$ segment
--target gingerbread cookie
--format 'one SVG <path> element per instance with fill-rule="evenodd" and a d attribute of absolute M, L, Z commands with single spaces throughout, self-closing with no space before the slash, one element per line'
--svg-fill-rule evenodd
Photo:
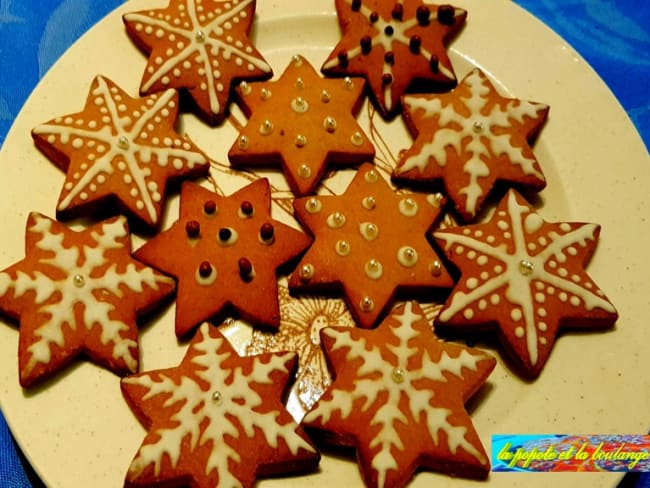
<path fill-rule="evenodd" d="M 312 193 L 324 175 L 327 165 L 347 165 L 372 160 L 375 154 L 374 146 L 359 126 L 355 118 L 362 100 L 364 80 L 350 78 L 335 80 L 322 78 L 303 56 L 294 56 L 291 62 L 279 79 L 274 81 L 240 84 L 237 91 L 242 107 L 249 120 L 229 152 L 229 159 L 234 167 L 280 165 L 294 194 L 300 196 Z"/>
<path fill-rule="evenodd" d="M 335 379 L 332 385 L 303 420 L 303 425 L 316 440 L 336 445 L 355 447 L 360 470 L 367 487 L 390 487 L 405 486 L 417 469 L 424 468 L 464 477 L 485 478 L 490 470 L 489 460 L 464 405 L 485 381 L 496 364 L 496 360 L 479 350 L 436 340 L 430 325 L 416 302 L 399 305 L 375 330 L 327 328 L 321 332 L 321 340 Z"/>
<path fill-rule="evenodd" d="M 322 72 L 328 75 L 364 76 L 367 80 L 372 97 L 380 113 L 388 119 L 399 113 L 401 95 L 412 89 L 430 91 L 434 88 L 451 88 L 457 81 L 445 46 L 464 24 L 467 14 L 465 10 L 448 5 L 434 5 L 418 0 L 389 1 L 381 0 L 336 0 L 336 7 L 339 21 L 344 35 L 322 66 Z"/>
<path fill-rule="evenodd" d="M 529 378 L 538 376 L 547 360 L 559 329 L 563 327 L 581 329 L 601 329 L 611 327 L 617 319 L 616 309 L 584 270 L 596 247 L 600 231 L 600 225 L 587 223 L 551 223 L 544 221 L 526 201 L 511 189 L 497 207 L 491 219 L 485 223 L 459 227 L 436 232 L 434 236 L 449 258 L 460 270 L 461 276 L 436 321 L 437 327 L 458 330 L 474 330 L 487 327 L 496 328 L 500 340 L 521 373 Z"/>
<path fill-rule="evenodd" d="M 178 279 L 176 307 L 176 333 L 179 338 L 186 336 L 201 322 L 218 316 L 228 305 L 253 325 L 275 328 L 279 327 L 280 317 L 276 269 L 294 258 L 308 246 L 311 240 L 306 234 L 271 218 L 271 197 L 268 179 L 259 179 L 226 198 L 192 183 L 186 183 L 181 187 L 180 216 L 173 226 L 151 239 L 135 252 L 136 258 Z"/>
<path fill-rule="evenodd" d="M 282 403 L 283 394 L 298 362 L 294 353 L 268 354 L 242 358 L 215 327 L 204 323 L 196 333 L 182 362 L 176 367 L 142 373 L 123 379 L 120 385 L 126 401 L 138 419 L 147 428 L 147 433 L 127 472 L 125 487 L 176 486 L 210 487 L 219 486 L 254 486 L 255 478 L 283 474 L 291 474 L 313 470 L 317 467 L 320 457 L 302 430 L 295 422 Z"/>
<path fill-rule="evenodd" d="M 57 218 L 69 218 L 80 214 L 91 215 L 99 208 L 110 209 L 113 201 L 117 201 L 119 209 L 152 229 L 159 224 L 163 205 L 166 184 L 169 179 L 192 178 L 209 172 L 209 159 L 189 139 L 176 133 L 174 129 L 178 111 L 178 94 L 173 89 L 143 98 L 132 98 L 109 79 L 98 75 L 92 83 L 83 112 L 58 117 L 31 130 L 37 147 L 67 174 L 57 205 Z"/>
<path fill-rule="evenodd" d="M 487 196 L 497 181 L 503 181 L 512 186 L 538 191 L 545 187 L 546 181 L 529 143 L 542 127 L 547 117 L 549 107 L 543 104 L 507 98 L 500 95 L 485 74 L 478 69 L 473 69 L 451 94 L 427 94 L 405 96 L 403 100 L 404 116 L 407 126 L 415 137 L 413 145 L 401 155 L 393 176 L 396 181 L 443 181 L 447 194 L 454 203 L 456 210 L 465 221 L 473 220 L 481 209 Z"/>
<path fill-rule="evenodd" d="M 235 0 L 228 2 L 213 0 L 170 0 L 166 8 L 127 13 L 123 17 L 128 35 L 140 49 L 149 55 L 148 62 L 142 78 L 140 89 L 141 94 L 150 94 L 171 88 L 184 89 L 190 94 L 201 117 L 212 125 L 223 121 L 233 79 L 263 79 L 272 76 L 272 70 L 248 38 L 254 17 L 256 0 Z"/>
<path fill-rule="evenodd" d="M 343 195 L 305 197 L 294 201 L 295 217 L 315 236 L 315 241 L 289 279 L 289 286 L 292 291 L 341 291 L 357 324 L 366 328 L 372 327 L 393 302 L 398 291 L 413 294 L 432 291 L 436 288 L 453 286 L 453 282 L 425 236 L 439 216 L 444 199 L 440 194 L 398 194 L 387 183 L 372 164 L 367 163 L 361 166 Z"/>
<path fill-rule="evenodd" d="M 174 289 L 173 280 L 132 259 L 130 253 L 130 236 L 125 217 L 115 217 L 78 232 L 69 229 L 61 223 L 37 213 L 30 213 L 26 227 L 26 257 L 0 273 L 0 310 L 20 322 L 19 339 L 19 365 L 20 385 L 28 387 L 51 376 L 82 353 L 94 362 L 120 375 L 137 372 L 139 356 L 136 316 L 146 312 L 172 294 Z"/>

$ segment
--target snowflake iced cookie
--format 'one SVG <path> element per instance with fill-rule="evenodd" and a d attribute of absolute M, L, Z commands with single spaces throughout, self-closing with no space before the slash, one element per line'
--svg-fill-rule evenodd
<path fill-rule="evenodd" d="M 529 144 L 545 122 L 549 109 L 548 105 L 502 97 L 497 91 L 484 73 L 476 68 L 468 74 L 450 94 L 422 94 L 405 96 L 403 100 L 404 120 L 415 139 L 413 145 L 401 155 L 393 175 L 398 182 L 443 180 L 446 192 L 465 221 L 471 221 L 481 209 L 485 199 L 497 181 L 504 181 L 511 185 L 536 191 L 543 189 L 547 183 Z"/>
<path fill-rule="evenodd" d="M 181 189 L 179 219 L 168 229 L 151 239 L 135 252 L 135 256 L 144 262 L 176 278 L 178 282 L 175 328 L 177 337 L 184 338 L 203 321 L 212 319 L 232 308 L 244 319 L 256 326 L 277 328 L 280 321 L 278 294 L 277 268 L 294 258 L 308 246 L 311 240 L 307 235 L 271 217 L 271 195 L 268 180 L 259 179 L 227 197 L 219 195 L 193 183 L 185 182 Z"/>
<path fill-rule="evenodd" d="M 416 88 L 431 91 L 432 87 L 445 88 L 453 87 L 457 81 L 445 46 L 464 24 L 467 14 L 465 10 L 448 5 L 436 5 L 417 0 L 389 1 L 381 0 L 336 0 L 337 15 L 344 35 L 322 66 L 322 72 L 328 75 L 362 76 L 367 79 L 372 97 L 381 114 L 388 119 L 399 113 L 401 96 L 408 91 Z"/>
<path fill-rule="evenodd" d="M 337 196 L 316 196 L 300 198 L 294 201 L 295 216 L 316 239 L 288 280 L 291 291 L 313 292 L 334 291 L 342 293 L 357 324 L 365 328 L 373 327 L 393 302 L 398 292 L 417 294 L 429 292 L 437 288 L 451 288 L 453 282 L 425 236 L 439 217 L 444 200 L 440 194 L 397 194 L 372 164 L 366 163 L 360 167 L 344 194 Z"/>
<path fill-rule="evenodd" d="M 170 0 L 166 8 L 127 13 L 123 17 L 127 33 L 136 45 L 149 56 L 140 87 L 141 94 L 150 94 L 170 88 L 186 90 L 192 98 L 200 116 L 210 124 L 217 124 L 223 120 L 227 107 L 232 81 L 240 79 L 263 79 L 272 76 L 272 70 L 248 38 L 255 12 L 256 0 Z"/>
<path fill-rule="evenodd" d="M 85 355 L 92 361 L 120 375 L 137 372 L 139 359 L 136 317 L 148 311 L 173 293 L 174 281 L 133 259 L 130 254 L 130 236 L 125 217 L 116 217 L 97 224 L 82 231 L 73 231 L 56 221 L 38 213 L 30 213 L 26 226 L 26 257 L 0 273 L 0 310 L 10 317 L 19 321 L 19 373 L 21 386 L 28 387 L 49 377 L 80 355 Z"/>
<path fill-rule="evenodd" d="M 243 110 L 250 119 L 229 152 L 229 159 L 235 167 L 281 165 L 290 187 L 294 194 L 301 196 L 312 193 L 322 178 L 328 165 L 348 165 L 373 160 L 375 148 L 355 119 L 363 97 L 364 79 L 323 79 L 304 57 L 296 55 L 278 80 L 263 82 L 240 84 L 237 91 Z"/>
<path fill-rule="evenodd" d="M 499 204 L 489 222 L 437 231 L 433 236 L 462 274 L 436 321 L 436 327 L 447 327 L 457 330 L 475 330 L 488 327 L 496 328 L 500 341 L 521 373 L 529 378 L 539 375 L 549 356 L 559 328 L 598 329 L 611 327 L 617 319 L 617 310 L 584 270 L 596 247 L 600 231 L 600 225 L 587 223 L 551 223 L 544 221 L 526 201 L 511 189 Z"/>
<path fill-rule="evenodd" d="M 321 332 L 321 340 L 335 379 L 332 385 L 303 420 L 303 424 L 314 439 L 333 444 L 355 447 L 362 476 L 367 487 L 400 487 L 406 485 L 418 468 L 425 468 L 465 477 L 485 478 L 490 470 L 489 460 L 464 405 L 467 400 L 479 389 L 495 366 L 496 360 L 479 350 L 437 340 L 428 321 L 416 302 L 408 302 L 394 308 L 388 317 L 374 330 L 327 328 Z"/>
<path fill-rule="evenodd" d="M 210 487 L 219 486 L 254 486 L 255 478 L 283 474 L 294 474 L 315 469 L 321 458 L 302 430 L 295 422 L 282 403 L 283 395 L 297 364 L 296 354 L 291 353 L 269 354 L 241 358 L 215 327 L 205 323 L 197 331 L 180 366 L 129 376 L 120 383 L 126 401 L 138 419 L 147 428 L 147 433 L 127 472 L 125 487 L 176 486 Z"/>
<path fill-rule="evenodd" d="M 165 190 L 168 179 L 193 178 L 208 172 L 210 160 L 189 139 L 176 133 L 174 127 L 178 112 L 178 95 L 175 90 L 169 90 L 143 98 L 132 98 L 109 79 L 99 76 L 93 80 L 83 112 L 58 117 L 33 129 L 32 136 L 36 145 L 49 159 L 67 174 L 58 200 L 57 218 L 73 217 L 80 214 L 91 215 L 99 208 L 107 210 L 115 200 L 122 212 L 151 228 L 158 227 L 163 206 Z"/>

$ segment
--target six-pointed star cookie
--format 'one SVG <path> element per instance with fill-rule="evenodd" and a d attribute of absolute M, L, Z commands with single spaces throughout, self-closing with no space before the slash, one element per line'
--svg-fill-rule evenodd
<path fill-rule="evenodd" d="M 373 165 L 367 163 L 361 166 L 343 195 L 305 197 L 294 201 L 295 217 L 315 236 L 315 241 L 289 280 L 289 286 L 292 291 L 342 291 L 352 315 L 360 326 L 367 328 L 374 326 L 380 316 L 390 306 L 398 291 L 409 293 L 428 292 L 440 287 L 450 287 L 454 284 L 425 236 L 439 216 L 443 197 L 438 194 L 397 194 L 380 175 Z"/>
<path fill-rule="evenodd" d="M 207 122 L 217 124 L 223 119 L 229 96 L 231 81 L 238 79 L 263 79 L 272 76 L 272 70 L 248 38 L 255 11 L 255 0 L 232 0 L 227 2 L 214 0 L 170 0 L 167 8 L 128 13 L 123 17 L 127 32 L 138 47 L 150 55 L 142 79 L 140 93 L 153 93 L 169 88 L 186 89 L 193 99 L 200 114 Z"/>
<path fill-rule="evenodd" d="M 500 340 L 522 373 L 530 377 L 538 376 L 547 360 L 559 328 L 564 326 L 574 328 L 608 328 L 618 319 L 616 309 L 584 270 L 596 247 L 601 226 L 588 223 L 549 223 L 543 220 L 525 200 L 511 189 L 500 203 L 489 222 L 435 232 L 434 237 L 445 250 L 449 258 L 460 270 L 461 276 L 436 321 L 437 325 L 466 330 L 489 326 L 496 326 Z"/>
<path fill-rule="evenodd" d="M 303 56 L 295 56 L 280 78 L 274 81 L 241 84 L 237 91 L 244 111 L 249 117 L 248 123 L 229 152 L 229 159 L 235 167 L 280 164 L 294 194 L 300 196 L 312 193 L 320 181 L 328 165 L 347 165 L 372 160 L 375 153 L 374 146 L 359 126 L 354 116 L 358 111 L 362 99 L 364 79 L 323 79 Z"/>
<path fill-rule="evenodd" d="M 137 372 L 139 359 L 136 315 L 146 312 L 173 292 L 174 281 L 132 259 L 130 255 L 130 237 L 125 217 L 116 217 L 78 232 L 70 229 L 58 222 L 38 213 L 30 213 L 26 227 L 26 257 L 0 273 L 0 310 L 19 321 L 19 368 L 21 385 L 27 387 L 50 376 L 78 356 L 85 354 L 94 362 L 122 375 Z"/>
<path fill-rule="evenodd" d="M 465 10 L 447 5 L 441 6 L 425 3 L 421 0 L 388 1 L 382 0 L 335 0 L 339 22 L 343 30 L 343 37 L 323 64 L 322 71 L 328 75 L 362 76 L 367 79 L 373 98 L 381 114 L 386 118 L 399 114 L 400 98 L 408 89 L 416 87 L 431 91 L 432 86 L 448 87 L 455 86 L 456 78 L 444 45 L 463 27 L 467 14 Z"/>
<path fill-rule="evenodd" d="M 415 138 L 413 145 L 401 155 L 394 173 L 394 179 L 398 181 L 427 181 L 443 180 L 446 192 L 460 214 L 466 221 L 472 220 L 480 210 L 485 199 L 497 181 L 505 181 L 509 184 L 538 191 L 544 188 L 546 184 L 542 171 L 529 145 L 529 140 L 540 130 L 546 119 L 549 109 L 548 105 L 501 97 L 485 74 L 476 68 L 467 75 L 452 93 L 433 95 L 427 94 L 404 96 L 404 120 Z"/>
<path fill-rule="evenodd" d="M 297 365 L 297 356 L 292 353 L 268 354 L 241 358 L 216 328 L 204 323 L 195 335 L 180 366 L 130 376 L 121 382 L 124 397 L 136 416 L 147 429 L 147 434 L 127 472 L 125 486 L 190 486 L 204 488 L 219 486 L 253 486 L 257 477 L 314 470 L 319 462 L 319 455 L 282 403 L 287 384 Z"/>
<path fill-rule="evenodd" d="M 170 90 L 143 98 L 132 98 L 106 77 L 97 76 L 92 83 L 83 112 L 58 117 L 33 129 L 32 134 L 36 146 L 67 174 L 57 205 L 57 217 L 71 217 L 81 213 L 92 214 L 96 207 L 106 204 L 106 200 L 115 199 L 123 211 L 149 227 L 156 227 L 160 220 L 167 181 L 181 177 L 192 178 L 208 172 L 210 160 L 188 139 L 175 132 L 174 127 L 178 111 L 178 93 Z"/>
<path fill-rule="evenodd" d="M 484 382 L 496 364 L 496 360 L 479 350 L 436 340 L 429 323 L 417 303 L 410 302 L 398 306 L 374 331 L 355 328 L 326 328 L 321 331 L 321 340 L 335 379 L 332 385 L 303 420 L 303 425 L 318 439 L 335 444 L 355 447 L 362 475 L 367 487 L 405 486 L 416 470 L 421 467 L 467 477 L 486 477 L 489 471 L 489 461 L 464 405 Z"/>
<path fill-rule="evenodd" d="M 208 320 L 223 312 L 226 306 L 231 306 L 253 325 L 277 328 L 280 322 L 277 275 L 277 268 L 295 257 L 309 245 L 311 239 L 302 232 L 271 218 L 271 195 L 268 180 L 259 179 L 226 198 L 192 183 L 186 183 L 181 187 L 180 216 L 171 228 L 154 237 L 135 252 L 137 258 L 154 267 L 175 277 L 178 281 L 176 305 L 176 334 L 180 338 L 185 336 L 204 320 Z"/>

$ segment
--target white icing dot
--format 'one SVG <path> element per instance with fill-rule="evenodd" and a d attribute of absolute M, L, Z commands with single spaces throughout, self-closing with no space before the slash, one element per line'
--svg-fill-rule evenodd
<path fill-rule="evenodd" d="M 497 294 L 492 294 L 490 297 L 490 302 L 491 304 L 496 306 L 497 305 L 500 303 L 500 296 Z"/>
<path fill-rule="evenodd" d="M 465 308 L 463 312 L 463 315 L 465 319 L 470 320 L 474 317 L 474 311 L 470 308 Z"/>
<path fill-rule="evenodd" d="M 471 290 L 475 289 L 478 285 L 479 283 L 477 279 L 473 277 L 470 278 L 466 280 L 466 287 L 470 290 Z"/>
<path fill-rule="evenodd" d="M 521 320 L 522 316 L 522 312 L 520 308 L 513 308 L 511 311 L 510 316 L 512 320 L 516 322 L 517 321 Z"/>
<path fill-rule="evenodd" d="M 346 223 L 346 218 L 344 214 L 340 212 L 334 212 L 328 216 L 326 221 L 328 226 L 333 229 L 342 227 Z"/>
<path fill-rule="evenodd" d="M 569 302 L 571 305 L 576 307 L 580 305 L 580 298 L 576 296 L 571 296 Z"/>
<path fill-rule="evenodd" d="M 519 338 L 523 338 L 525 334 L 524 328 L 522 327 L 516 327 L 514 331 L 516 337 Z"/>
<path fill-rule="evenodd" d="M 538 329 L 543 332 L 547 330 L 548 328 L 547 324 L 544 322 L 539 322 L 538 325 Z"/>

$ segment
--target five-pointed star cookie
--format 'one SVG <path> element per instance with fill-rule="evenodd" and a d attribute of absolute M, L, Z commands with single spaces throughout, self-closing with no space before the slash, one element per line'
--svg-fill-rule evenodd
<path fill-rule="evenodd" d="M 267 354 L 241 358 L 216 328 L 204 322 L 196 333 L 180 366 L 147 372 L 125 378 L 121 383 L 122 391 L 127 402 L 136 416 L 147 429 L 147 433 L 127 472 L 125 486 L 191 486 L 199 488 L 235 486 L 252 487 L 258 477 L 301 472 L 316 469 L 320 457 L 302 430 L 295 422 L 282 403 L 283 394 L 298 362 L 294 353 Z"/>
<path fill-rule="evenodd" d="M 303 424 L 316 438 L 327 442 L 356 448 L 359 465 L 366 487 L 405 486 L 418 468 L 426 468 L 466 477 L 486 477 L 489 471 L 489 461 L 464 405 L 485 381 L 496 364 L 496 360 L 479 350 L 436 340 L 429 323 L 417 303 L 410 302 L 398 306 L 374 331 L 355 328 L 326 328 L 321 331 L 321 340 L 335 379 L 332 385 L 303 420 Z"/>
<path fill-rule="evenodd" d="M 427 94 L 404 96 L 404 120 L 415 138 L 413 145 L 401 155 L 394 173 L 394 179 L 398 181 L 433 181 L 442 179 L 447 193 L 461 216 L 467 221 L 473 220 L 481 209 L 485 199 L 497 181 L 505 181 L 509 184 L 538 191 L 546 186 L 545 178 L 529 144 L 545 122 L 549 109 L 548 105 L 501 97 L 485 74 L 476 68 L 466 76 L 452 93 L 433 95 Z"/>
<path fill-rule="evenodd" d="M 361 166 L 343 196 L 316 196 L 296 199 L 294 203 L 295 217 L 315 236 L 315 241 L 289 279 L 289 286 L 292 291 L 341 291 L 357 324 L 366 328 L 374 327 L 382 313 L 386 312 L 398 292 L 415 293 L 429 292 L 440 287 L 450 287 L 454 284 L 425 236 L 439 216 L 443 200 L 440 194 L 397 194 L 371 164 L 367 163 Z"/>
<path fill-rule="evenodd" d="M 128 34 L 140 49 L 149 54 L 148 62 L 142 78 L 140 90 L 143 94 L 153 93 L 170 88 L 185 89 L 191 96 L 201 116 L 209 123 L 216 124 L 223 120 L 229 96 L 231 83 L 238 79 L 263 79 L 272 76 L 272 70 L 248 38 L 255 12 L 256 0 L 170 0 L 166 8 L 127 13 L 123 18 Z"/>
<path fill-rule="evenodd" d="M 241 84 L 237 91 L 244 111 L 249 117 L 249 121 L 229 152 L 229 159 L 235 167 L 280 164 L 293 193 L 300 196 L 312 193 L 322 178 L 328 164 L 345 165 L 372 160 L 375 153 L 374 147 L 353 116 L 358 112 L 362 98 L 364 83 L 363 79 L 323 79 L 303 56 L 295 56 L 280 78 L 274 81 Z"/>
<path fill-rule="evenodd" d="M 94 362 L 122 375 L 137 372 L 139 359 L 136 316 L 147 311 L 173 293 L 174 284 L 173 280 L 132 259 L 130 253 L 130 237 L 125 217 L 115 217 L 78 232 L 69 229 L 59 222 L 37 213 L 30 213 L 26 227 L 26 257 L 0 273 L 0 310 L 19 321 L 19 372 L 21 385 L 27 387 L 52 375 L 78 356 L 85 354 Z"/>
<path fill-rule="evenodd" d="M 373 98 L 381 114 L 388 118 L 399 114 L 400 97 L 410 89 L 415 88 L 431 91 L 432 87 L 452 87 L 457 81 L 444 45 L 463 27 L 467 14 L 465 10 L 448 5 L 435 5 L 418 0 L 387 1 L 383 0 L 336 0 L 336 8 L 343 36 L 321 68 L 326 75 L 362 76 L 367 79 Z"/>
<path fill-rule="evenodd" d="M 192 178 L 208 172 L 210 160 L 189 139 L 175 132 L 174 127 L 178 111 L 178 93 L 170 90 L 143 98 L 132 98 L 106 77 L 98 76 L 93 80 L 83 112 L 58 117 L 33 129 L 32 134 L 36 146 L 67 174 L 57 205 L 57 217 L 71 217 L 81 213 L 92 214 L 99 205 L 104 209 L 111 208 L 106 200 L 116 200 L 120 209 L 149 227 L 156 227 L 159 223 L 163 205 L 166 184 L 169 179 Z"/>
<path fill-rule="evenodd" d="M 434 237 L 460 271 L 461 276 L 437 319 L 436 325 L 468 330 L 494 326 L 504 347 L 524 375 L 534 377 L 539 374 L 547 360 L 559 328 L 608 328 L 618 319 L 616 309 L 584 270 L 596 247 L 600 231 L 600 225 L 587 223 L 549 223 L 543 220 L 527 202 L 511 189 L 498 206 L 489 222 L 449 229 L 434 233 Z"/>
<path fill-rule="evenodd" d="M 181 187 L 180 216 L 173 226 L 151 239 L 135 252 L 136 258 L 176 278 L 178 282 L 176 305 L 176 333 L 179 338 L 186 336 L 200 323 L 221 314 L 228 305 L 253 325 L 277 328 L 280 322 L 277 275 L 277 268 L 294 258 L 308 246 L 311 240 L 306 234 L 271 218 L 271 195 L 268 180 L 260 178 L 226 198 L 192 183 L 186 183 Z"/>

